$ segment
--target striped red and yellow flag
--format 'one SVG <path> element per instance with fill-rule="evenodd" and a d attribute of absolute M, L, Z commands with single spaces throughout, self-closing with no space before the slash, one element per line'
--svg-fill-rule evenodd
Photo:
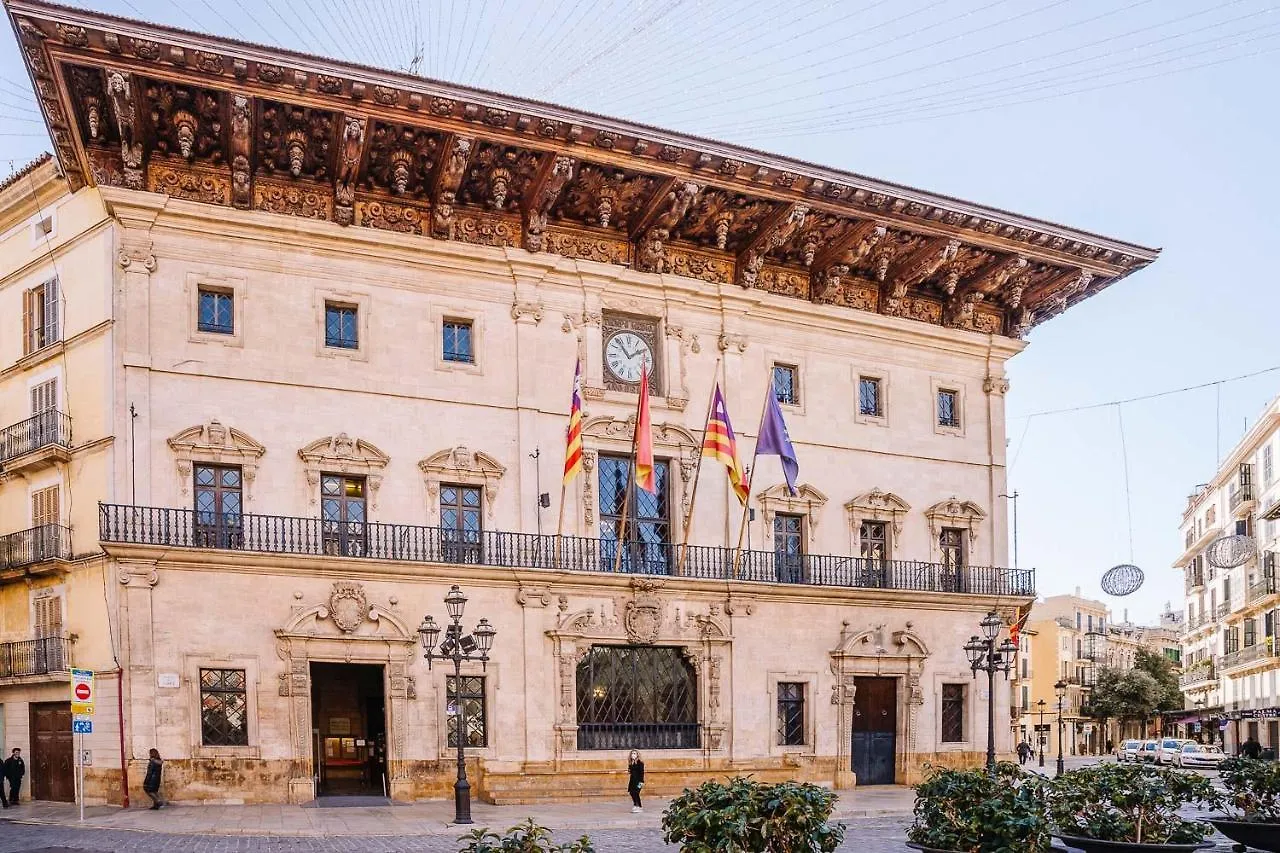
<path fill-rule="evenodd" d="M 749 484 L 738 453 L 735 434 L 732 428 L 723 394 L 717 382 L 704 433 L 702 457 L 713 459 L 725 465 L 729 479 L 739 500 L 745 505 L 749 494 Z"/>
<path fill-rule="evenodd" d="M 573 384 L 571 409 L 567 431 L 566 452 L 563 478 L 563 482 L 566 486 L 581 472 L 583 457 L 582 422 L 581 367 L 581 359 L 576 362 Z"/>
<path fill-rule="evenodd" d="M 635 480 L 637 487 L 654 494 L 657 492 L 649 399 L 649 380 L 646 362 L 642 367 L 635 438 Z"/>

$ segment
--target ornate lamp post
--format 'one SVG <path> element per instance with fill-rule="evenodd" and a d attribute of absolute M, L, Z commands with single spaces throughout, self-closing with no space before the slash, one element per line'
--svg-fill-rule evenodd
<path fill-rule="evenodd" d="M 964 647 L 975 679 L 979 671 L 987 672 L 989 685 L 988 696 L 988 722 L 987 769 L 994 771 L 996 763 L 995 740 L 995 677 L 997 672 L 1003 672 L 1008 678 L 1017 648 L 1008 638 L 997 645 L 997 640 L 1004 624 L 997 612 L 991 611 L 980 622 L 983 636 L 974 635 Z"/>
<path fill-rule="evenodd" d="M 1056 774 L 1060 776 L 1064 771 L 1063 747 L 1064 731 L 1063 711 L 1067 688 L 1065 680 L 1059 680 L 1054 686 L 1057 702 L 1057 720 L 1058 742 Z"/>
<path fill-rule="evenodd" d="M 1042 768 L 1045 766 L 1045 758 L 1044 753 L 1047 738 L 1044 733 L 1044 717 L 1046 702 L 1044 699 L 1038 699 L 1036 704 L 1039 715 L 1039 724 L 1037 728 L 1037 739 L 1039 750 L 1038 766 Z"/>
<path fill-rule="evenodd" d="M 467 599 L 458 585 L 453 585 L 443 600 L 451 623 L 444 627 L 444 637 L 437 652 L 433 650 L 442 630 L 428 614 L 418 630 L 429 669 L 433 660 L 452 661 L 454 665 L 455 700 L 457 709 L 456 737 L 457 749 L 457 780 L 455 784 L 455 824 L 471 824 L 470 787 L 466 772 L 465 749 L 467 727 L 465 702 L 461 698 L 461 666 L 463 662 L 479 661 L 485 666 L 497 630 L 484 618 L 480 619 L 472 634 L 463 634 L 461 620 Z"/>

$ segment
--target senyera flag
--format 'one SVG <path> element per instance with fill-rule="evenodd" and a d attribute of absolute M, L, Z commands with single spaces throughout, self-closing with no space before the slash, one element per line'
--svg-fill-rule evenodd
<path fill-rule="evenodd" d="M 649 402 L 649 382 L 647 364 L 642 365 L 635 439 L 635 478 L 636 486 L 653 494 L 657 493 Z"/>
<path fill-rule="evenodd" d="M 720 387 L 717 382 L 714 392 L 704 434 L 702 456 L 719 462 L 726 467 L 728 476 L 735 493 L 740 501 L 745 504 L 749 494 L 749 484 L 738 454 L 735 434 L 730 421 L 725 401 Z"/>
<path fill-rule="evenodd" d="M 566 486 L 582 470 L 583 458 L 582 423 L 581 366 L 580 358 L 576 364 L 573 384 L 571 408 L 567 432 L 566 449 L 563 482 Z"/>

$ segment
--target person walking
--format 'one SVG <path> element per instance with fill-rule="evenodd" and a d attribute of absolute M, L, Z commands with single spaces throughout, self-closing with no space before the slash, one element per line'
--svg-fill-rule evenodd
<path fill-rule="evenodd" d="M 151 748 L 149 752 L 149 759 L 147 771 L 143 783 L 143 789 L 153 802 L 151 810 L 158 810 L 167 804 L 160 793 L 163 770 L 163 761 L 157 749 Z"/>
<path fill-rule="evenodd" d="M 1030 745 L 1024 740 L 1017 745 L 1017 753 L 1020 765 L 1025 765 L 1032 751 Z"/>
<path fill-rule="evenodd" d="M 644 764 L 637 750 L 632 750 L 629 755 L 628 770 L 629 774 L 628 791 L 633 802 L 632 813 L 639 813 L 643 811 L 641 796 L 641 791 L 644 786 Z"/>
<path fill-rule="evenodd" d="M 19 795 L 23 779 L 25 775 L 25 764 L 19 748 L 14 748 L 9 757 L 3 762 L 3 776 L 8 785 L 8 793 L 6 807 L 19 805 Z"/>
<path fill-rule="evenodd" d="M 1255 759 L 1261 758 L 1262 748 L 1260 743 L 1255 736 L 1250 736 L 1241 747 L 1240 754 L 1246 758 Z"/>

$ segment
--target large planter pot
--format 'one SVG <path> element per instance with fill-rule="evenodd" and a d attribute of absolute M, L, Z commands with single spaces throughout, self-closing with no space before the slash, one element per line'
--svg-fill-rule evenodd
<path fill-rule="evenodd" d="M 1213 824 L 1221 834 L 1235 842 L 1239 851 L 1254 849 L 1271 853 L 1280 853 L 1280 824 L 1240 821 L 1227 818 L 1210 818 L 1209 822 Z"/>
<path fill-rule="evenodd" d="M 1054 833 L 1056 837 L 1070 849 L 1083 851 L 1083 853 L 1188 853 L 1213 847 L 1212 842 L 1203 842 L 1195 844 L 1155 844 L 1107 841 Z"/>
<path fill-rule="evenodd" d="M 939 848 L 934 848 L 926 846 L 913 842 L 908 842 L 906 846 L 924 853 L 960 853 L 957 851 L 952 851 Z"/>

